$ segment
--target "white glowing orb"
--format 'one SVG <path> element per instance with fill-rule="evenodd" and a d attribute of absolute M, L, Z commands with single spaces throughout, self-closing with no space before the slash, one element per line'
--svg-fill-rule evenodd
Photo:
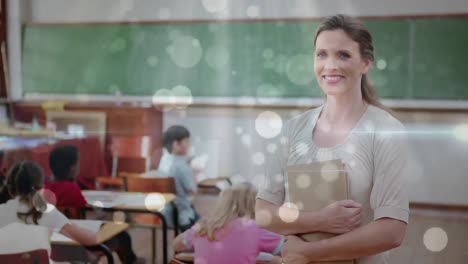
<path fill-rule="evenodd" d="M 267 151 L 272 154 L 274 154 L 275 153 L 277 149 L 277 145 L 274 143 L 269 143 L 267 146 Z"/>
<path fill-rule="evenodd" d="M 304 174 L 299 174 L 296 179 L 296 183 L 297 187 L 302 188 L 300 189 L 305 189 L 309 187 L 311 183 L 310 179 L 310 175 Z"/>
<path fill-rule="evenodd" d="M 459 140 L 464 142 L 468 142 L 468 125 L 458 125 L 460 126 L 456 126 L 453 131 L 453 135 Z"/>
<path fill-rule="evenodd" d="M 245 134 L 241 136 L 241 141 L 243 145 L 249 147 L 251 144 L 251 136 L 247 134 Z"/>
<path fill-rule="evenodd" d="M 172 91 L 168 89 L 159 89 L 159 90 L 155 92 L 155 93 L 152 97 L 152 103 L 155 104 L 159 103 L 166 102 L 174 103 L 175 99 L 173 96 Z"/>
<path fill-rule="evenodd" d="M 255 123 L 256 130 L 259 135 L 265 138 L 273 138 L 280 134 L 281 132 L 282 127 L 283 123 L 281 118 L 277 113 L 269 111 L 265 111 L 260 114 L 259 115 L 256 120 Z"/>
<path fill-rule="evenodd" d="M 383 59 L 379 59 L 377 62 L 377 67 L 379 70 L 383 70 L 386 69 L 387 65 L 387 62 Z"/>
<path fill-rule="evenodd" d="M 264 164 L 265 159 L 265 155 L 261 152 L 259 152 L 255 153 L 252 157 L 252 160 L 255 165 L 259 165 L 259 166 Z"/>
<path fill-rule="evenodd" d="M 278 213 L 279 216 L 282 221 L 286 223 L 291 223 L 297 220 L 299 216 L 299 210 L 297 206 L 295 204 L 291 203 L 285 203 L 284 205 L 279 208 Z"/>
<path fill-rule="evenodd" d="M 425 232 L 425 233 L 423 237 L 423 242 L 426 248 L 430 251 L 435 252 L 439 252 L 445 249 L 448 243 L 448 238 L 447 234 L 442 228 L 438 227 L 434 227 L 429 229 Z"/>
<path fill-rule="evenodd" d="M 182 68 L 190 68 L 198 64 L 202 56 L 203 51 L 201 46 L 199 40 L 194 38 L 191 36 L 180 36 L 175 39 L 173 43 L 167 49 L 168 54 L 169 52 L 170 57 L 174 63 L 178 66 Z"/>
<path fill-rule="evenodd" d="M 44 199 L 50 204 L 51 204 L 55 206 L 57 203 L 57 199 L 55 193 L 47 189 L 42 189 L 41 194 Z"/>
<path fill-rule="evenodd" d="M 335 164 L 331 163 L 322 166 L 321 171 L 321 177 L 327 182 L 333 182 L 337 180 L 339 176 L 341 168 L 337 167 Z"/>
<path fill-rule="evenodd" d="M 156 194 L 148 194 L 145 198 L 145 207 L 149 210 L 158 210 L 165 206 L 165 199 L 163 195 L 158 193 L 154 193 Z"/>
<path fill-rule="evenodd" d="M 173 87 L 171 92 L 176 104 L 178 104 L 177 108 L 182 109 L 186 108 L 188 105 L 192 104 L 193 100 L 192 94 L 190 89 L 187 87 L 183 85 L 178 85 L 174 87 Z"/>

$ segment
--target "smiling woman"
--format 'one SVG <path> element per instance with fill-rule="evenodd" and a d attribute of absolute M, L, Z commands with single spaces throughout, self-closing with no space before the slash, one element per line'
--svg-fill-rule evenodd
<path fill-rule="evenodd" d="M 374 48 L 372 42 L 372 36 L 368 30 L 359 21 L 348 21 L 348 25 L 342 24 L 343 29 L 335 26 L 345 21 L 330 20 L 323 23 L 316 33 L 314 41 L 315 47 L 315 53 L 314 68 L 315 74 L 321 88 L 325 94 L 330 93 L 344 93 L 349 92 L 344 87 L 354 84 L 359 85 L 362 99 L 368 103 L 379 107 L 384 108 L 376 94 L 375 90 L 370 83 L 368 77 L 368 73 L 374 59 Z M 339 68 L 342 72 L 338 71 Z"/>
<path fill-rule="evenodd" d="M 288 121 L 283 125 L 282 136 L 287 138 L 287 143 L 266 159 L 266 178 L 257 195 L 256 211 L 262 213 L 257 215 L 257 222 L 263 227 L 288 236 L 282 251 L 284 262 L 290 264 L 359 259 L 360 264 L 391 263 L 388 250 L 399 246 L 404 236 L 409 214 L 407 194 L 405 188 L 409 173 L 409 153 L 402 124 L 392 116 L 380 102 L 368 80 L 367 74 L 374 59 L 373 47 L 371 34 L 361 22 L 348 16 L 338 15 L 325 19 L 319 26 L 315 35 L 315 77 L 326 99 L 324 105 L 306 112 Z M 300 211 L 300 206 L 291 204 L 288 184 L 287 165 L 302 164 L 327 161 L 336 159 L 342 160 L 349 178 L 349 187 L 352 200 L 338 201 L 318 211 Z M 338 234 L 338 236 L 314 242 L 305 242 L 294 235 L 318 231 Z M 310 188 L 311 192 L 324 193 L 326 189 L 315 186 L 306 186 L 308 182 L 296 181 L 299 188 Z M 261 218 L 268 214 L 268 221 Z"/>

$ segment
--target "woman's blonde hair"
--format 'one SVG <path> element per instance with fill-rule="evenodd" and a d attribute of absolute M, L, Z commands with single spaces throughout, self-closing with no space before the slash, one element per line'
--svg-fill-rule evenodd
<path fill-rule="evenodd" d="M 245 217 L 251 219 L 255 219 L 255 207 L 256 189 L 253 184 L 245 182 L 243 183 L 237 184 L 228 189 L 225 190 L 221 193 L 211 217 L 201 220 L 196 226 L 197 234 L 200 236 L 207 236 L 209 240 L 216 240 L 214 235 L 215 231 L 237 218 Z"/>

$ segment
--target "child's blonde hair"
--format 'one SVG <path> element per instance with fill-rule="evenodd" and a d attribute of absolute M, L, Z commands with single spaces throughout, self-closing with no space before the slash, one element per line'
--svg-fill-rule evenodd
<path fill-rule="evenodd" d="M 202 220 L 197 224 L 196 228 L 198 236 L 207 236 L 209 240 L 216 240 L 214 235 L 215 231 L 237 218 L 244 217 L 252 219 L 255 219 L 255 209 L 256 189 L 253 184 L 245 182 L 243 183 L 237 184 L 228 189 L 224 190 L 221 194 L 216 204 L 215 209 L 211 217 Z"/>

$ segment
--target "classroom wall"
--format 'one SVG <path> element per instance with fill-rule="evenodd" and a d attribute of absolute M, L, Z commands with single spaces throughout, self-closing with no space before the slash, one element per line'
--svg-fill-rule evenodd
<path fill-rule="evenodd" d="M 380 0 L 330 0 L 326 1 L 320 0 L 293 0 L 289 1 L 279 0 L 252 0 L 238 0 L 234 1 L 222 0 L 215 1 L 211 0 L 137 0 L 82 0 L 78 1 L 70 0 L 28 0 L 31 4 L 30 21 L 37 22 L 71 22 L 104 21 L 141 20 L 174 19 L 209 19 L 218 17 L 237 18 L 247 18 L 258 15 L 259 18 L 302 17 L 320 17 L 338 13 L 345 13 L 353 15 L 368 16 L 443 13 L 455 13 L 468 12 L 468 6 L 465 0 L 450 0 L 446 1 L 434 0 L 394 0 L 390 1 Z M 220 14 L 213 14 L 207 11 L 206 7 L 211 10 L 216 10 L 217 7 L 223 7 L 223 2 L 228 8 Z"/>
<path fill-rule="evenodd" d="M 143 0 L 136 1 L 114 0 L 28 0 L 22 2 L 17 22 L 81 22 L 114 21 L 179 20 L 238 18 L 321 17 L 337 13 L 344 13 L 361 16 L 379 16 L 468 13 L 468 5 L 465 0 L 395 0 L 391 1 L 381 0 L 319 0 L 309 1 L 305 0 L 287 1 L 282 0 L 254 1 L 163 0 L 159 1 Z M 215 107 L 191 107 L 183 110 L 167 110 L 164 115 L 164 129 L 173 124 L 184 124 L 190 129 L 196 153 L 219 151 L 215 157 L 219 175 L 227 175 L 254 180 L 260 178 L 263 172 L 262 161 L 267 152 L 263 139 L 255 130 L 255 120 L 260 113 L 267 110 L 273 110 L 286 120 L 304 109 L 285 108 L 279 109 Z M 468 163 L 459 163 L 454 171 L 454 160 L 459 161 L 468 155 L 467 143 L 454 140 L 450 133 L 443 136 L 430 138 L 425 141 L 417 140 L 413 141 L 415 152 L 422 164 L 420 171 L 423 178 L 413 178 L 411 182 L 411 199 L 415 201 L 445 203 L 468 204 L 468 192 L 464 192 L 462 186 L 468 186 Z M 227 10 L 216 13 L 209 13 L 202 3 L 226 3 Z M 468 121 L 458 117 L 446 125 L 450 127 Z M 442 146 L 447 146 L 447 140 L 451 145 L 451 151 L 441 154 L 440 150 Z M 12 78 L 13 86 L 20 88 L 20 80 Z M 19 46 L 10 46 L 10 53 L 17 53 Z M 428 120 L 417 121 L 441 124 L 441 120 Z M 208 9 L 214 9 L 218 6 L 208 5 Z M 439 161 L 434 169 L 434 159 Z M 440 172 L 448 172 L 441 176 Z"/>

